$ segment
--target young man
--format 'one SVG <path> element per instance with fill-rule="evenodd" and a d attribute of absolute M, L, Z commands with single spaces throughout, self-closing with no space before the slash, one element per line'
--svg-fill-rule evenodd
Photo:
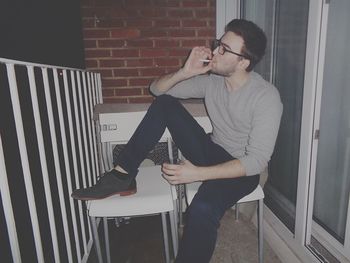
<path fill-rule="evenodd" d="M 176 262 L 181 263 L 202 263 L 209 262 L 215 247 L 219 223 L 225 211 L 236 203 L 239 199 L 253 191 L 259 182 L 259 174 L 265 169 L 273 151 L 282 112 L 282 106 L 277 89 L 252 70 L 264 54 L 266 46 L 266 36 L 260 28 L 250 21 L 235 19 L 228 24 L 224 34 L 220 40 L 216 40 L 213 51 L 205 47 L 197 47 L 193 48 L 184 66 L 174 73 L 163 76 L 153 82 L 150 89 L 157 97 L 117 161 L 117 166 L 109 172 L 93 187 L 77 190 L 72 194 L 73 198 L 84 200 L 103 198 L 118 193 L 132 193 L 136 191 L 135 178 L 140 164 L 159 139 L 167 127 L 175 143 L 180 149 L 186 160 L 181 164 L 163 164 L 162 169 L 165 178 L 172 184 L 179 184 L 199 181 L 203 182 L 187 211 L 187 221 Z M 207 110 L 213 126 L 213 134 L 207 135 L 204 131 L 175 98 L 204 98 Z M 202 62 L 208 60 L 207 64 Z"/>

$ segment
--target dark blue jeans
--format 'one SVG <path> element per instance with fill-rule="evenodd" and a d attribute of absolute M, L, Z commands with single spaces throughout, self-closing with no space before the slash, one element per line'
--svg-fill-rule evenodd
<path fill-rule="evenodd" d="M 175 143 L 179 148 L 186 159 L 198 166 L 209 166 L 229 161 L 235 159 L 231 155 L 220 146 L 212 142 L 210 137 L 181 104 L 178 100 L 168 95 L 161 95 L 153 102 L 144 118 L 136 130 L 134 134 L 118 158 L 117 163 L 129 173 L 136 176 L 140 164 L 145 158 L 150 150 L 152 150 L 161 137 L 166 128 L 169 130 Z M 254 190 L 259 182 L 259 175 L 248 176 L 232 179 L 223 179 L 206 181 L 202 184 L 186 212 L 187 218 L 183 236 L 176 261 L 178 263 L 204 263 L 209 262 L 215 247 L 217 236 L 217 231 L 220 221 L 226 210 L 232 206 L 240 199 Z"/>

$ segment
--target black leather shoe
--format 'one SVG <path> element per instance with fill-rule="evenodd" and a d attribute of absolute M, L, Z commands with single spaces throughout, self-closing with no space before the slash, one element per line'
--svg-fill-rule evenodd
<path fill-rule="evenodd" d="M 121 179 L 116 176 L 119 172 L 115 170 L 110 171 L 105 173 L 98 181 L 95 185 L 87 188 L 78 189 L 74 191 L 71 195 L 72 198 L 80 200 L 96 200 L 105 198 L 110 196 L 115 195 L 125 196 L 135 194 L 137 191 L 135 178 L 128 175 L 122 175 L 123 177 L 128 176 L 122 179 Z"/>

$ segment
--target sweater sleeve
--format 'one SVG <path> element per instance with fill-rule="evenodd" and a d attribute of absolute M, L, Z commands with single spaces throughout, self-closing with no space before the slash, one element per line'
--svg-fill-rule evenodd
<path fill-rule="evenodd" d="M 209 76 L 207 75 L 199 75 L 186 80 L 180 82 L 175 85 L 165 93 L 159 92 L 155 86 L 155 81 L 152 82 L 150 86 L 150 90 L 153 95 L 158 96 L 163 94 L 167 94 L 177 98 L 185 99 L 192 98 L 204 98 L 205 96 L 205 90 L 208 85 Z"/>
<path fill-rule="evenodd" d="M 247 177 L 249 176 L 261 173 L 267 165 L 273 152 L 279 128 L 283 108 L 278 91 L 275 89 L 268 89 L 258 100 L 256 106 L 253 111 L 252 128 L 249 134 L 248 143 L 245 150 L 245 155 L 239 159 L 245 169 Z"/>

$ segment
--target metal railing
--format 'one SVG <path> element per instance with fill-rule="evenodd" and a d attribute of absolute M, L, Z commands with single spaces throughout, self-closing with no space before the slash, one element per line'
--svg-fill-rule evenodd
<path fill-rule="evenodd" d="M 1 250 L 1 262 L 86 262 L 92 245 L 91 234 L 83 202 L 73 200 L 70 196 L 73 189 L 89 186 L 95 183 L 99 170 L 95 126 L 93 120 L 93 109 L 96 104 L 102 103 L 101 80 L 99 74 L 75 69 L 28 63 L 0 58 L 0 102 L 1 108 L 0 119 L 0 188 L 1 192 L 0 213 L 0 233 L 3 244 Z"/>

